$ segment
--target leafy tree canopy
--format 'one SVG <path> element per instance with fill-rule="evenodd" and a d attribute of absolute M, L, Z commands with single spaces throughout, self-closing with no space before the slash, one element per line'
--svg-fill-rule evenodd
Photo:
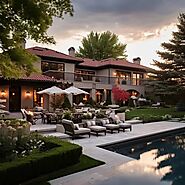
<path fill-rule="evenodd" d="M 82 57 L 84 57 L 97 60 L 101 60 L 109 58 L 114 58 L 121 57 L 125 58 L 128 56 L 124 53 L 126 53 L 126 45 L 119 43 L 119 40 L 117 35 L 109 31 L 101 33 L 93 32 L 93 30 L 90 34 L 83 38 L 82 43 L 82 47 L 79 47 L 79 51 L 77 54 L 77 56 Z"/>
<path fill-rule="evenodd" d="M 22 46 L 22 42 L 26 39 L 31 39 L 41 43 L 55 43 L 54 38 L 47 35 L 48 28 L 52 25 L 54 17 L 63 18 L 65 14 L 73 15 L 73 7 L 70 0 L 1 0 L 0 7 L 0 46 L 1 50 L 0 57 L 0 74 L 5 77 L 18 77 L 21 75 L 29 75 L 30 73 L 35 71 L 33 64 L 33 62 L 37 60 L 37 58 L 26 51 Z"/>

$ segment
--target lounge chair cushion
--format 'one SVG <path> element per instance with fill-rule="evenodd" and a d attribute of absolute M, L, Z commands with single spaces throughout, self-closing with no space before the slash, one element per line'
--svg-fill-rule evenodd
<path fill-rule="evenodd" d="M 86 120 L 87 127 L 90 127 L 91 125 L 91 121 L 89 119 L 87 122 Z"/>
<path fill-rule="evenodd" d="M 87 122 L 86 120 L 87 127 L 95 126 L 96 124 L 95 120 L 88 120 Z"/>
<path fill-rule="evenodd" d="M 92 120 L 91 122 L 91 126 L 95 126 L 96 124 L 95 120 Z"/>
<path fill-rule="evenodd" d="M 105 126 L 107 124 L 106 120 L 101 120 L 102 125 Z"/>
<path fill-rule="evenodd" d="M 119 125 L 113 124 L 107 124 L 104 126 L 108 129 L 118 129 L 119 127 Z"/>
<path fill-rule="evenodd" d="M 79 128 L 79 130 L 74 130 L 75 135 L 76 134 L 89 133 L 90 131 L 90 129 L 88 128 Z"/>
<path fill-rule="evenodd" d="M 109 119 L 108 119 L 104 118 L 106 119 L 101 119 L 101 122 L 103 126 L 107 126 L 105 125 L 110 123 Z"/>
<path fill-rule="evenodd" d="M 106 127 L 98 126 L 90 126 L 89 129 L 90 127 L 91 131 L 105 131 L 106 129 Z"/>

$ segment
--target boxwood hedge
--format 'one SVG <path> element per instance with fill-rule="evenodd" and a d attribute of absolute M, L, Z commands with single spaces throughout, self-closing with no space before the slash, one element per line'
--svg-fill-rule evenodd
<path fill-rule="evenodd" d="M 68 142 L 62 141 L 56 138 L 50 138 L 52 137 L 48 138 L 42 138 L 46 141 L 45 142 L 51 145 L 54 145 L 55 147 L 47 151 L 39 153 L 33 153 L 26 157 L 22 158 L 9 162 L 0 163 L 0 184 L 7 185 L 12 185 L 18 184 L 20 183 L 39 176 L 43 174 L 51 172 L 55 170 L 61 169 L 67 166 L 72 165 L 78 162 L 82 153 L 82 147 Z"/>

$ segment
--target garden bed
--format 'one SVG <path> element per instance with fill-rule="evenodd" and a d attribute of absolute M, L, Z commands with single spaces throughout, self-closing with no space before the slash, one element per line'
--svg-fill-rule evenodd
<path fill-rule="evenodd" d="M 62 141 L 56 138 L 50 138 L 43 138 L 44 141 L 50 149 L 43 152 L 35 152 L 31 153 L 27 156 L 19 158 L 10 162 L 1 162 L 0 165 L 0 174 L 1 184 L 5 185 L 18 184 L 20 183 L 47 173 L 61 169 L 79 162 L 80 157 L 82 153 L 82 147 L 79 146 L 71 143 Z M 52 145 L 53 147 L 50 146 Z"/>

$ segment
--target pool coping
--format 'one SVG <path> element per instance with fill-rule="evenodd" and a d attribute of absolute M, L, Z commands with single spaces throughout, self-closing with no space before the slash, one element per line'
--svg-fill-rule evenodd
<path fill-rule="evenodd" d="M 96 147 L 99 147 L 105 149 L 104 147 L 113 145 L 118 144 L 126 144 L 124 145 L 139 143 L 144 141 L 145 143 L 146 139 L 154 140 L 152 139 L 160 139 L 158 138 L 169 136 L 170 134 L 183 133 L 181 132 L 185 131 L 185 127 L 182 128 L 178 128 L 170 130 L 159 132 L 151 134 L 149 134 L 142 136 L 138 136 L 131 138 L 126 139 L 118 141 L 116 141 L 104 144 L 96 145 Z"/>

